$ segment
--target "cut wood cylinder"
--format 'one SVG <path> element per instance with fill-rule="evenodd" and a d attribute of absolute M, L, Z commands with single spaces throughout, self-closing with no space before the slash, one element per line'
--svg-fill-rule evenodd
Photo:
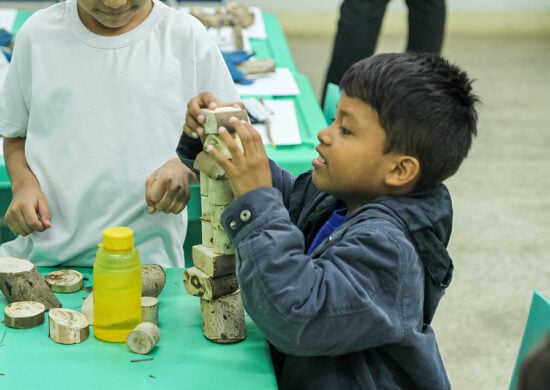
<path fill-rule="evenodd" d="M 244 311 L 241 300 L 240 291 L 236 291 L 235 293 L 212 300 L 201 299 L 201 313 L 204 336 L 211 341 L 218 343 L 224 344 L 240 342 L 245 339 L 247 334 L 244 316 Z"/>
<path fill-rule="evenodd" d="M 184 272 L 184 279 L 183 281 L 185 288 L 190 295 L 197 296 L 207 300 L 218 298 L 235 292 L 238 288 L 238 282 L 235 274 L 231 274 L 216 278 L 212 278 L 200 270 L 196 267 L 186 268 Z"/>
<path fill-rule="evenodd" d="M 144 264 L 142 267 L 142 296 L 158 297 L 164 288 L 166 283 L 166 273 L 162 266 L 155 264 Z"/>
<path fill-rule="evenodd" d="M 83 275 L 79 272 L 75 270 L 65 269 L 67 270 L 59 270 L 51 272 L 45 275 L 45 280 L 48 284 L 52 291 L 60 293 L 73 293 L 79 291 L 83 286 L 84 282 Z"/>
<path fill-rule="evenodd" d="M 155 297 L 145 297 L 145 296 L 141 298 L 141 304 L 142 322 L 151 322 L 158 325 L 158 299 Z"/>
<path fill-rule="evenodd" d="M 42 303 L 48 309 L 61 307 L 61 303 L 54 294 L 46 282 L 38 272 L 34 264 L 27 260 L 11 257 L 0 257 L 0 289 L 9 303 L 24 301 L 32 301 Z"/>
<path fill-rule="evenodd" d="M 224 170 L 216 161 L 212 156 L 207 153 L 203 151 L 197 155 L 193 165 L 195 169 L 207 175 L 211 179 L 218 180 L 216 179 L 228 178 Z"/>
<path fill-rule="evenodd" d="M 126 342 L 127 345 L 132 352 L 139 354 L 146 354 L 150 352 L 155 346 L 158 342 L 160 338 L 161 334 L 160 330 L 157 325 L 151 322 L 142 322 L 136 326 L 132 332 L 128 336 Z"/>
<path fill-rule="evenodd" d="M 49 334 L 51 339 L 56 342 L 62 344 L 74 344 L 84 342 L 89 336 L 89 325 L 84 315 L 73 310 L 60 308 L 56 308 L 49 311 Z"/>
<path fill-rule="evenodd" d="M 4 324 L 8 327 L 20 329 L 28 329 L 39 325 L 44 322 L 44 315 L 46 308 L 42 303 L 30 301 L 23 301 L 19 302 L 14 302 L 7 305 L 4 310 Z"/>

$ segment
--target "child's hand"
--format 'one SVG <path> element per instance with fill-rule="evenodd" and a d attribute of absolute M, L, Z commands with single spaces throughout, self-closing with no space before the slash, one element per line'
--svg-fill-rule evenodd
<path fill-rule="evenodd" d="M 241 141 L 243 150 L 242 152 L 234 139 L 224 127 L 220 127 L 218 132 L 223 141 L 226 145 L 232 156 L 231 161 L 227 158 L 212 145 L 207 146 L 206 151 L 211 154 L 225 171 L 231 183 L 235 196 L 239 197 L 250 191 L 262 187 L 272 187 L 272 178 L 268 160 L 260 134 L 248 123 L 233 118 L 232 123 Z"/>
<path fill-rule="evenodd" d="M 199 183 L 194 173 L 177 158 L 167 162 L 162 166 L 153 172 L 146 181 L 146 186 L 145 195 L 149 213 L 160 211 L 167 213 L 179 214 L 187 204 L 190 198 L 189 184 Z"/>
<path fill-rule="evenodd" d="M 185 123 L 183 127 L 184 132 L 191 137 L 198 139 L 199 137 L 204 139 L 204 128 L 202 127 L 206 118 L 200 109 L 207 108 L 213 110 L 219 107 L 231 106 L 232 107 L 238 107 L 244 110 L 244 106 L 242 102 L 224 103 L 208 92 L 205 92 L 190 100 L 187 107 Z"/>
<path fill-rule="evenodd" d="M 39 187 L 32 186 L 28 186 L 13 192 L 13 198 L 6 212 L 5 220 L 7 225 L 12 232 L 17 235 L 25 236 L 33 232 L 41 232 L 51 227 L 50 212 L 47 200 Z"/>

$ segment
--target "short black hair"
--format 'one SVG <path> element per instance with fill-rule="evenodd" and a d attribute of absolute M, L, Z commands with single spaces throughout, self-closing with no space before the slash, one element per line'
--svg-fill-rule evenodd
<path fill-rule="evenodd" d="M 472 91 L 472 82 L 465 72 L 438 55 L 425 53 L 386 53 L 372 56 L 357 62 L 346 72 L 341 81 L 340 88 L 347 96 L 360 99 L 371 106 L 377 112 L 379 121 L 387 136 L 385 153 L 398 152 L 416 157 L 420 163 L 420 178 L 414 190 L 426 190 L 435 187 L 454 174 L 470 150 L 473 138 L 477 133 L 477 112 L 475 106 L 479 99 Z"/>

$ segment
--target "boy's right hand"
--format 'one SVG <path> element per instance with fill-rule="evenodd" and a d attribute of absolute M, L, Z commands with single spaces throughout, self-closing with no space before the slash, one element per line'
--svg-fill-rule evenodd
<path fill-rule="evenodd" d="M 7 225 L 14 234 L 25 236 L 36 231 L 41 232 L 51 227 L 51 216 L 47 200 L 40 188 L 32 186 L 21 189 L 13 194 L 13 198 L 6 212 L 5 219 Z"/>
<path fill-rule="evenodd" d="M 228 106 L 233 107 L 237 107 L 243 109 L 245 108 L 243 102 L 224 103 L 208 92 L 203 92 L 198 96 L 190 100 L 187 107 L 185 122 L 183 129 L 188 136 L 198 139 L 199 138 L 204 139 L 204 130 L 203 125 L 205 121 L 205 116 L 202 112 L 201 109 L 205 108 L 213 110 L 219 107 L 224 107 Z"/>

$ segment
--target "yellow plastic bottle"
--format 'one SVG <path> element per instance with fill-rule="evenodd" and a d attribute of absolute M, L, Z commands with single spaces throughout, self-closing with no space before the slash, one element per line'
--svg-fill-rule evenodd
<path fill-rule="evenodd" d="M 138 251 L 134 247 L 134 237 L 133 230 L 127 227 L 116 226 L 107 228 L 103 231 L 103 242 L 99 246 L 93 268 L 94 298 L 94 319 L 93 328 L 94 336 L 101 340 L 112 342 L 125 342 L 128 335 L 141 321 L 142 268 Z"/>

